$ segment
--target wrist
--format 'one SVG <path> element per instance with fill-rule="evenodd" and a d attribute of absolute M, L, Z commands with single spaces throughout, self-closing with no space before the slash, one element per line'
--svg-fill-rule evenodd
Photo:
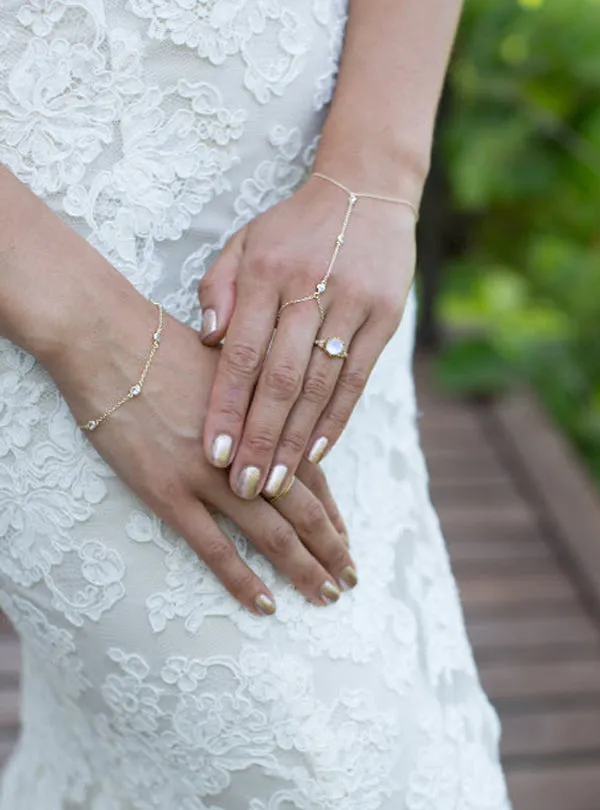
<path fill-rule="evenodd" d="M 0 336 L 8 338 L 32 354 L 45 365 L 52 365 L 75 340 L 83 340 L 97 318 L 106 298 L 141 297 L 127 280 L 110 265 L 89 243 L 70 228 L 9 172 L 0 165 Z"/>
<path fill-rule="evenodd" d="M 359 132 L 350 124 L 343 126 L 327 121 L 314 160 L 313 170 L 327 173 L 357 192 L 368 192 L 404 198 L 419 206 L 430 165 L 430 148 L 381 130 L 375 133 Z"/>

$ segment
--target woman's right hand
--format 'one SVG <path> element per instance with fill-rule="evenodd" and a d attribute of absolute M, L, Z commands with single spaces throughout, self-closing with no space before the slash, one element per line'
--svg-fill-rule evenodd
<path fill-rule="evenodd" d="M 328 498 L 325 480 L 309 482 L 310 488 L 297 479 L 290 492 L 273 505 L 261 498 L 245 502 L 231 491 L 226 471 L 211 466 L 202 449 L 203 424 L 218 359 L 218 351 L 202 346 L 198 333 L 165 313 L 161 344 L 151 366 L 141 396 L 120 408 L 87 437 L 118 475 L 159 517 L 177 531 L 224 584 L 230 593 L 253 612 L 271 613 L 274 609 L 274 595 L 240 557 L 233 542 L 218 527 L 209 510 L 213 509 L 231 518 L 254 544 L 310 601 L 322 605 L 338 599 L 340 588 L 356 585 L 355 567 L 340 531 L 331 500 L 326 511 L 322 501 Z M 157 324 L 157 309 L 119 276 L 119 281 L 111 275 L 94 291 L 94 273 L 86 281 L 88 310 L 79 327 L 74 323 L 44 362 L 79 423 L 99 416 L 128 390 L 144 365 Z M 324 493 L 319 499 L 310 489 Z"/>

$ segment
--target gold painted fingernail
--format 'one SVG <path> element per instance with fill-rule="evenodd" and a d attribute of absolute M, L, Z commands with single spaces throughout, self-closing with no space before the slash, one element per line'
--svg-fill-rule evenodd
<path fill-rule="evenodd" d="M 211 450 L 211 456 L 213 465 L 222 468 L 227 467 L 230 461 L 231 454 L 233 443 L 232 437 L 226 434 L 220 434 L 214 439 Z"/>
<path fill-rule="evenodd" d="M 354 566 L 348 565 L 343 569 L 338 578 L 343 590 L 349 590 L 355 587 L 358 582 L 357 572 Z"/>
<path fill-rule="evenodd" d="M 217 328 L 217 312 L 213 309 L 210 308 L 203 311 L 202 316 L 202 329 L 201 334 L 203 339 L 211 335 Z"/>
<path fill-rule="evenodd" d="M 341 591 L 335 584 L 328 580 L 326 580 L 323 584 L 321 588 L 321 595 L 322 599 L 326 604 L 330 604 L 338 601 L 341 595 Z"/>
<path fill-rule="evenodd" d="M 273 615 L 276 611 L 276 606 L 274 600 L 266 594 L 262 593 L 255 598 L 255 605 L 258 610 L 264 615 Z"/>
<path fill-rule="evenodd" d="M 253 499 L 258 493 L 261 474 L 259 468 L 252 466 L 248 466 L 243 469 L 240 474 L 238 480 L 238 486 L 237 491 L 239 496 L 245 499 Z"/>
<path fill-rule="evenodd" d="M 328 445 L 328 440 L 326 437 L 322 437 L 315 441 L 312 447 L 308 456 L 309 461 L 316 464 L 320 462 L 323 457 Z"/>
<path fill-rule="evenodd" d="M 269 476 L 267 483 L 264 488 L 264 491 L 268 497 L 274 498 L 280 493 L 288 472 L 287 466 L 278 463 L 272 470 Z"/>

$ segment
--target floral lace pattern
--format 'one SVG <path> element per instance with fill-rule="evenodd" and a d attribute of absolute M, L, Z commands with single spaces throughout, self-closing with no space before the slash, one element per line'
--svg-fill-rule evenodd
<path fill-rule="evenodd" d="M 273 589 L 279 608 L 268 621 L 244 611 L 184 542 L 127 490 L 81 434 L 53 382 L 33 357 L 0 339 L 0 605 L 17 627 L 23 646 L 23 728 L 21 744 L 5 772 L 0 793 L 0 810 L 333 810 L 509 810 L 497 754 L 498 722 L 479 685 L 444 544 L 428 496 L 426 471 L 419 446 L 410 366 L 414 305 L 412 297 L 404 322 L 382 356 L 344 436 L 325 463 L 331 486 L 347 521 L 361 586 L 325 611 L 308 604 L 227 519 L 217 518 L 244 558 Z M 326 105 L 334 88 L 346 17 L 346 0 L 5 0 L 0 7 L 0 160 L 145 294 L 158 298 L 175 317 L 198 328 L 197 283 L 230 235 L 254 217 L 294 192 L 312 164 Z"/>

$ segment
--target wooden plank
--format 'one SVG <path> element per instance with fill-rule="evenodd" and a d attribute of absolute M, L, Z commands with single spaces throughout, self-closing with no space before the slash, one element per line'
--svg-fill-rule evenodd
<path fill-rule="evenodd" d="M 522 500 L 512 481 L 506 478 L 492 480 L 483 480 L 463 482 L 455 481 L 446 481 L 442 483 L 434 481 L 430 482 L 430 494 L 438 511 L 448 507 L 459 507 L 463 506 L 470 508 L 473 503 L 483 504 L 486 508 L 506 507 L 511 508 Z"/>
<path fill-rule="evenodd" d="M 445 452 L 462 450 L 463 453 L 470 448 L 476 448 L 480 446 L 487 446 L 488 442 L 480 420 L 467 413 L 458 413 L 454 417 L 438 421 L 428 421 L 424 419 L 419 423 L 419 432 L 422 442 L 431 448 L 432 452 Z"/>
<path fill-rule="evenodd" d="M 583 709 L 575 709 L 529 712 L 503 717 L 502 752 L 503 757 L 537 757 L 588 753 L 597 754 L 600 750 L 600 706 Z"/>
<path fill-rule="evenodd" d="M 491 576 L 480 575 L 472 578 L 463 579 L 460 583 L 460 592 L 465 609 L 475 611 L 483 608 L 488 610 L 493 609 L 500 612 L 506 609 L 523 608 L 541 603 L 572 605 L 577 602 L 577 594 L 569 580 L 560 572 L 556 571 L 538 573 L 536 572 L 519 575 Z"/>
<path fill-rule="evenodd" d="M 438 509 L 439 514 L 443 524 L 451 530 L 460 527 L 461 531 L 478 531 L 479 535 L 494 531 L 501 526 L 507 534 L 513 531 L 536 531 L 538 527 L 537 518 L 528 505 L 523 502 L 517 502 L 507 507 L 494 505 L 490 506 L 479 503 L 472 503 L 468 505 L 444 505 Z"/>
<path fill-rule="evenodd" d="M 500 649 L 505 651 L 505 659 L 510 661 L 513 655 L 542 648 L 557 648 L 562 657 L 566 645 L 587 645 L 595 650 L 600 644 L 600 632 L 587 615 L 579 610 L 571 615 L 550 617 L 538 617 L 487 619 L 467 619 L 467 628 L 470 639 L 477 652 L 483 653 Z"/>
<path fill-rule="evenodd" d="M 510 442 L 511 451 L 525 473 L 546 513 L 558 530 L 562 542 L 600 607 L 600 498 L 597 490 L 567 442 L 552 425 L 533 396 L 525 393 L 505 398 L 493 406 L 492 413 Z"/>
<path fill-rule="evenodd" d="M 492 701 L 509 701 L 522 700 L 539 701 L 554 698 L 592 696 L 596 699 L 600 694 L 600 657 L 596 656 L 590 660 L 568 660 L 539 663 L 514 662 L 509 664 L 503 663 L 481 663 L 480 672 L 484 687 Z"/>
<path fill-rule="evenodd" d="M 516 810 L 597 810 L 600 791 L 600 768 L 597 763 L 564 765 L 557 764 L 552 767 L 542 767 L 510 770 L 508 774 L 508 787 Z"/>
<path fill-rule="evenodd" d="M 442 483 L 447 481 L 500 480 L 508 475 L 497 459 L 492 448 L 483 445 L 482 452 L 476 454 L 472 452 L 466 453 L 464 448 L 457 453 L 444 453 L 432 451 L 428 446 L 427 463 L 430 477 L 432 481 Z"/>
<path fill-rule="evenodd" d="M 548 548 L 547 542 L 540 533 L 539 525 L 533 516 L 529 515 L 527 521 L 519 523 L 488 525 L 474 520 L 470 524 L 463 521 L 452 524 L 446 521 L 442 522 L 443 533 L 450 548 L 454 548 L 454 544 L 464 541 L 469 541 L 492 545 L 499 542 L 505 542 L 514 544 L 516 550 L 517 545 L 524 545 L 536 539 L 541 539 L 544 547 Z"/>
<path fill-rule="evenodd" d="M 551 552 L 538 534 L 531 533 L 522 538 L 507 537 L 493 534 L 474 538 L 461 535 L 447 538 L 448 548 L 453 564 L 467 563 L 487 563 L 492 571 L 499 561 L 510 560 L 516 568 L 526 561 L 534 561 L 541 565 L 553 559 Z"/>

